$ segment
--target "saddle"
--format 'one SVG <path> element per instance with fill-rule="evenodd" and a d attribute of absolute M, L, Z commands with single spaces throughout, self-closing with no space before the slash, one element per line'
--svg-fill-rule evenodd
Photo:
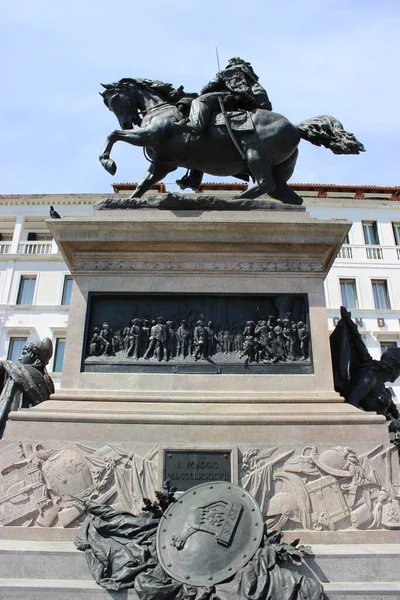
<path fill-rule="evenodd" d="M 237 131 L 250 131 L 254 130 L 254 126 L 252 118 L 250 112 L 242 110 L 238 110 L 234 111 L 227 111 L 227 115 L 229 119 L 232 130 Z M 211 118 L 210 125 L 222 126 L 226 126 L 225 121 L 224 115 L 221 113 L 217 113 Z"/>

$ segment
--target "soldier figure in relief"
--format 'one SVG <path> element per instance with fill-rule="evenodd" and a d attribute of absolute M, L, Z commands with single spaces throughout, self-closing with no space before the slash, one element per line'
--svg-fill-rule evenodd
<path fill-rule="evenodd" d="M 202 320 L 199 320 L 194 330 L 193 339 L 195 347 L 195 351 L 193 357 L 196 362 L 200 358 L 207 358 L 208 342 L 208 338 L 207 331 Z"/>
<path fill-rule="evenodd" d="M 189 328 L 186 320 L 182 320 L 180 325 L 177 330 L 176 334 L 177 342 L 177 356 L 180 357 L 185 358 L 189 355 L 190 346 L 191 332 Z"/>
<path fill-rule="evenodd" d="M 300 343 L 300 349 L 301 355 L 304 360 L 307 360 L 309 355 L 309 336 L 307 328 L 304 322 L 300 321 L 297 326 L 298 328 L 298 335 Z"/>
<path fill-rule="evenodd" d="M 164 317 L 158 317 L 155 325 L 151 328 L 150 343 L 148 348 L 144 356 L 145 359 L 148 359 L 152 350 L 154 351 L 154 356 L 159 362 L 167 358 L 167 328 L 165 322 Z"/>
<path fill-rule="evenodd" d="M 169 320 L 166 322 L 167 338 L 167 353 L 166 360 L 170 360 L 170 359 L 175 357 L 176 353 L 176 333 L 174 329 L 174 321 Z"/>
<path fill-rule="evenodd" d="M 109 324 L 105 322 L 102 326 L 100 333 L 100 339 L 103 346 L 103 355 L 110 356 L 114 356 L 113 343 L 113 339 L 114 333 L 112 329 L 110 328 Z"/>
<path fill-rule="evenodd" d="M 129 347 L 127 353 L 128 358 L 132 356 L 137 360 L 141 354 L 142 342 L 142 321 L 138 318 L 136 318 L 131 321 L 132 325 L 129 332 Z"/>

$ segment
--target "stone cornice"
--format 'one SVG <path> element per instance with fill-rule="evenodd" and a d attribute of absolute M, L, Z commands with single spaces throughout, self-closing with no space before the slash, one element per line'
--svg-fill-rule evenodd
<path fill-rule="evenodd" d="M 60 250 L 71 271 L 100 271 L 187 272 L 237 272 L 250 273 L 277 272 L 327 273 L 350 226 L 349 222 L 336 219 L 328 221 L 312 218 L 306 212 L 287 213 L 283 211 L 253 211 L 245 212 L 227 211 L 186 211 L 185 215 L 172 211 L 140 210 L 136 211 L 124 211 L 124 220 L 120 221 L 119 211 L 102 211 L 88 218 L 66 218 L 47 221 L 50 230 L 56 240 Z"/>

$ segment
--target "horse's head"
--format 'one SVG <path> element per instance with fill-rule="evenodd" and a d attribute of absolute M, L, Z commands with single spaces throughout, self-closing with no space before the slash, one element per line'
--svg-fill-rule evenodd
<path fill-rule="evenodd" d="M 101 84 L 105 88 L 104 92 L 100 93 L 107 108 L 114 113 L 117 118 L 120 125 L 121 129 L 126 130 L 132 129 L 134 124 L 140 126 L 141 122 L 141 118 L 139 114 L 139 108 L 135 100 L 135 96 L 133 88 L 129 89 L 127 85 L 111 84 Z"/>
<path fill-rule="evenodd" d="M 141 122 L 140 112 L 143 115 L 153 108 L 166 103 L 176 104 L 185 94 L 182 86 L 176 89 L 170 84 L 156 80 L 123 78 L 116 83 L 110 84 L 102 84 L 105 89 L 101 94 L 106 105 L 116 116 L 122 129 L 131 129 L 133 124 L 140 126 Z M 186 94 L 194 97 L 196 94 Z"/>

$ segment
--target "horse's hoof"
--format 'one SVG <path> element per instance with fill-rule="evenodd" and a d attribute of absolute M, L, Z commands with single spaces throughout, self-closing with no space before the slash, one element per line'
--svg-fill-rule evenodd
<path fill-rule="evenodd" d="M 108 159 L 100 158 L 100 161 L 102 165 L 109 174 L 114 175 L 116 174 L 117 168 L 115 161 L 111 159 Z"/>

